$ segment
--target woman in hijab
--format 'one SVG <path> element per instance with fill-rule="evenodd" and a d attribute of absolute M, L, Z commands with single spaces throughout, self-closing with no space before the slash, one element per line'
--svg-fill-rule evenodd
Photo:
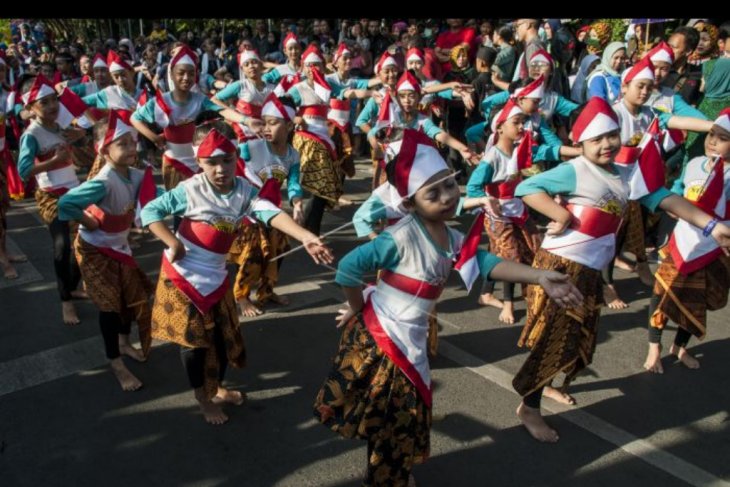
<path fill-rule="evenodd" d="M 621 42 L 610 42 L 603 51 L 600 66 L 591 73 L 587 80 L 587 94 L 586 99 L 596 96 L 603 98 L 610 104 L 614 103 L 620 98 L 621 90 L 621 84 L 620 73 L 623 71 L 626 60 L 626 46 Z"/>

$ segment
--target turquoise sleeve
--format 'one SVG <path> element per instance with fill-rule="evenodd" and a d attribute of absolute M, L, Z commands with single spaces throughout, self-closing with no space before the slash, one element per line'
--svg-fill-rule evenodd
<path fill-rule="evenodd" d="M 433 121 L 429 118 L 424 121 L 423 125 L 423 129 L 427 136 L 432 139 L 435 139 L 437 135 L 444 132 L 444 131 L 435 124 L 434 125 Z"/>
<path fill-rule="evenodd" d="M 155 105 L 156 101 L 154 97 L 143 106 L 138 107 L 132 115 L 133 120 L 142 121 L 151 124 L 155 123 L 154 110 Z"/>
<path fill-rule="evenodd" d="M 287 194 L 290 204 L 294 198 L 303 198 L 303 191 L 300 182 L 300 163 L 296 163 L 290 167 L 289 172 L 287 179 Z"/>
<path fill-rule="evenodd" d="M 465 136 L 468 143 L 477 143 L 484 138 L 484 130 L 488 122 L 484 121 L 476 124 L 467 129 L 465 133 Z"/>
<path fill-rule="evenodd" d="M 557 103 L 556 102 L 555 113 L 556 113 L 562 116 L 568 117 L 573 111 L 579 107 L 580 105 L 559 95 Z"/>
<path fill-rule="evenodd" d="M 575 169 L 572 164 L 563 163 L 550 170 L 535 175 L 521 182 L 517 187 L 515 193 L 515 197 L 523 197 L 531 194 L 540 193 L 546 193 L 552 196 L 558 194 L 572 194 L 575 190 L 577 182 Z"/>
<path fill-rule="evenodd" d="M 262 80 L 267 83 L 277 85 L 282 78 L 282 77 L 278 69 L 275 68 L 262 75 Z"/>
<path fill-rule="evenodd" d="M 214 97 L 215 98 L 222 101 L 227 101 L 231 99 L 237 98 L 240 91 L 240 81 L 236 81 L 231 83 L 217 93 Z"/>
<path fill-rule="evenodd" d="M 78 220 L 82 217 L 84 210 L 89 206 L 102 200 L 106 194 L 106 189 L 104 183 L 98 180 L 91 179 L 76 187 L 71 189 L 60 198 L 58 202 L 58 216 L 60 221 Z"/>
<path fill-rule="evenodd" d="M 202 102 L 201 107 L 201 112 L 208 111 L 213 111 L 218 112 L 222 110 L 224 108 L 214 103 L 210 98 L 206 97 L 205 97 Z"/>
<path fill-rule="evenodd" d="M 669 196 L 674 194 L 663 186 L 656 191 L 645 196 L 639 199 L 640 203 L 652 212 L 655 212 L 662 200 Z"/>
<path fill-rule="evenodd" d="M 241 158 L 245 161 L 249 161 L 251 159 L 249 147 L 247 143 L 248 142 L 245 142 L 239 145 L 239 154 Z"/>
<path fill-rule="evenodd" d="M 183 216 L 187 208 L 187 199 L 184 187 L 180 184 L 175 188 L 166 192 L 145 205 L 141 212 L 141 217 L 143 226 L 147 226 L 155 222 L 164 220 L 165 216 L 172 215 Z"/>
<path fill-rule="evenodd" d="M 502 259 L 491 253 L 481 249 L 477 249 L 477 259 L 481 276 L 485 279 L 489 279 L 489 275 L 490 275 L 494 267 L 502 261 Z"/>
<path fill-rule="evenodd" d="M 387 269 L 391 270 L 396 267 L 400 259 L 396 245 L 391 235 L 387 232 L 383 232 L 377 238 L 358 247 L 351 251 L 340 261 L 336 275 L 335 282 L 345 287 L 359 287 L 363 286 L 363 275 L 367 272 L 379 269 Z"/>
<path fill-rule="evenodd" d="M 17 167 L 21 179 L 25 182 L 30 178 L 30 171 L 32 170 L 39 148 L 36 138 L 26 132 L 21 135 Z"/>
<path fill-rule="evenodd" d="M 673 98 L 674 110 L 673 115 L 683 116 L 697 118 L 703 120 L 708 120 L 707 116 L 703 113 L 697 109 L 688 104 L 681 95 L 675 94 Z"/>
<path fill-rule="evenodd" d="M 375 231 L 375 226 L 377 222 L 387 218 L 386 208 L 381 199 L 376 195 L 372 195 L 358 208 L 353 217 L 353 223 L 357 237 L 364 237 Z"/>
<path fill-rule="evenodd" d="M 481 104 L 481 108 L 484 115 L 489 120 L 491 112 L 494 106 L 504 105 L 508 100 L 510 95 L 508 91 L 502 91 L 489 96 L 484 99 Z"/>
<path fill-rule="evenodd" d="M 103 110 L 108 109 L 108 99 L 106 94 L 103 90 L 93 94 L 82 98 L 82 101 L 88 106 Z"/>
<path fill-rule="evenodd" d="M 362 126 L 366 124 L 370 124 L 374 117 L 376 116 L 379 109 L 377 104 L 373 98 L 370 98 L 366 103 L 356 120 L 355 125 L 362 130 Z"/>
<path fill-rule="evenodd" d="M 486 196 L 484 188 L 485 185 L 491 183 L 493 174 L 493 166 L 486 161 L 481 161 L 471 175 L 466 186 L 466 191 L 467 197 L 473 198 Z"/>

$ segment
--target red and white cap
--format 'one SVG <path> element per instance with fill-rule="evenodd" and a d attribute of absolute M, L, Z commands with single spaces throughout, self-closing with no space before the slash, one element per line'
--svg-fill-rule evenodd
<path fill-rule="evenodd" d="M 515 90 L 514 95 L 515 98 L 524 98 L 539 99 L 543 98 L 545 89 L 544 84 L 545 78 L 543 74 L 539 77 L 530 83 L 526 86 L 522 88 Z"/>
<path fill-rule="evenodd" d="M 409 71 L 405 71 L 399 80 L 396 86 L 396 92 L 407 91 L 413 91 L 420 95 L 421 93 L 421 88 L 420 81 Z"/>
<path fill-rule="evenodd" d="M 132 66 L 127 63 L 117 52 L 113 50 L 109 50 L 107 57 L 107 63 L 110 73 L 127 70 L 133 70 Z"/>
<path fill-rule="evenodd" d="M 245 49 L 238 53 L 238 65 L 241 66 L 246 62 L 252 60 L 256 60 L 261 61 L 260 57 L 256 49 Z"/>
<path fill-rule="evenodd" d="M 507 102 L 503 107 L 493 119 L 491 124 L 491 128 L 492 132 L 496 134 L 499 126 L 510 118 L 514 116 L 519 115 L 524 113 L 523 111 L 516 102 L 515 98 L 510 98 Z"/>
<path fill-rule="evenodd" d="M 670 46 L 664 41 L 662 42 L 649 51 L 647 55 L 652 63 L 661 62 L 665 62 L 671 65 L 674 63 L 674 52 Z"/>
<path fill-rule="evenodd" d="M 347 54 L 351 56 L 352 52 L 344 42 L 339 44 L 338 48 L 333 57 L 333 63 L 336 63 L 343 55 Z"/>
<path fill-rule="evenodd" d="M 186 45 L 182 45 L 177 51 L 170 62 L 169 70 L 172 70 L 175 66 L 180 65 L 190 65 L 196 68 L 197 72 L 197 63 L 198 59 L 197 54 Z"/>
<path fill-rule="evenodd" d="M 630 68 L 627 68 L 622 74 L 621 79 L 623 84 L 628 84 L 632 81 L 637 80 L 648 80 L 655 81 L 654 70 L 654 66 L 648 56 L 646 56 Z"/>
<path fill-rule="evenodd" d="M 604 134 L 619 129 L 619 123 L 617 115 L 607 101 L 599 97 L 592 97 L 585 106 L 575 121 L 572 131 L 572 138 L 574 142 L 578 143 Z"/>
<path fill-rule="evenodd" d="M 324 63 L 323 58 L 324 59 L 322 54 L 316 45 L 310 44 L 304 52 L 302 53 L 301 60 L 303 64 L 316 63 Z"/>
<path fill-rule="evenodd" d="M 211 158 L 232 153 L 237 154 L 238 152 L 236 142 L 227 138 L 214 128 L 213 128 L 201 142 L 199 146 L 193 146 L 196 157 L 201 158 Z"/>
<path fill-rule="evenodd" d="M 311 72 L 313 84 L 313 89 L 316 95 L 326 104 L 330 98 L 332 89 L 321 72 L 318 68 L 313 68 Z"/>
<path fill-rule="evenodd" d="M 722 110 L 719 115 L 717 119 L 714 121 L 714 125 L 716 125 L 720 127 L 730 133 L 730 107 Z"/>
<path fill-rule="evenodd" d="M 286 121 L 292 121 L 296 113 L 296 111 L 291 107 L 284 105 L 274 93 L 270 93 L 265 100 L 261 112 L 261 116 L 270 116 L 285 120 Z"/>
<path fill-rule="evenodd" d="M 108 63 L 107 62 L 101 54 L 97 53 L 94 57 L 92 61 L 92 69 L 100 68 L 104 68 L 108 69 L 109 67 Z"/>
<path fill-rule="evenodd" d="M 417 60 L 419 60 L 423 62 L 425 62 L 425 57 L 423 52 L 420 48 L 414 47 L 412 47 L 407 51 L 406 56 L 406 62 Z"/>
<path fill-rule="evenodd" d="M 554 61 L 551 55 L 544 49 L 539 49 L 534 53 L 530 59 L 530 63 L 537 62 L 547 63 L 554 66 Z"/>
<path fill-rule="evenodd" d="M 396 158 L 392 163 L 396 164 L 395 169 L 395 187 L 401 197 L 406 198 L 414 194 L 434 175 L 449 168 L 430 138 L 424 133 L 411 129 L 404 129 L 402 140 L 390 143 L 390 147 L 395 150 L 397 154 Z"/>
<path fill-rule="evenodd" d="M 47 96 L 56 95 L 56 92 L 49 80 L 42 75 L 38 74 L 36 77 L 29 91 L 22 95 L 22 99 L 25 106 L 30 104 Z"/>
<path fill-rule="evenodd" d="M 132 112 L 128 110 L 114 109 L 109 111 L 108 126 L 104 139 L 97 144 L 97 152 L 101 151 L 101 150 L 117 139 L 130 132 L 136 140 L 137 132 L 132 125 L 130 119 Z"/>
<path fill-rule="evenodd" d="M 395 66 L 398 71 L 399 66 L 395 58 L 386 50 L 381 56 L 378 62 L 375 67 L 375 74 L 379 74 L 382 69 L 388 66 Z"/>
<path fill-rule="evenodd" d="M 297 37 L 294 33 L 290 32 L 285 36 L 283 43 L 284 50 L 285 49 L 291 44 L 298 44 L 299 42 L 298 38 Z"/>

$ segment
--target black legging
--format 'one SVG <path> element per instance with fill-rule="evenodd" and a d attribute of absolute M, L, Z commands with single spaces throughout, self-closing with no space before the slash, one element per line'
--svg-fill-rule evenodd
<path fill-rule="evenodd" d="M 656 295 L 653 295 L 650 301 L 649 312 L 649 325 L 648 329 L 649 339 L 649 343 L 660 343 L 663 331 L 664 330 L 651 326 L 651 319 L 659 303 L 660 297 Z M 681 326 L 678 326 L 674 341 L 674 345 L 681 348 L 686 348 L 687 345 L 692 334 Z"/>
<path fill-rule="evenodd" d="M 503 300 L 510 302 L 514 301 L 514 294 L 515 284 L 507 281 L 503 281 Z M 489 293 L 493 294 L 495 285 L 495 281 L 484 279 L 482 285 L 481 294 Z"/>
<path fill-rule="evenodd" d="M 316 235 L 320 235 L 321 224 L 327 203 L 328 201 L 315 195 L 311 195 L 313 196 L 304 203 L 304 227 L 308 230 Z"/>
<path fill-rule="evenodd" d="M 99 311 L 99 322 L 104 343 L 107 358 L 110 360 L 116 359 L 120 356 L 119 343 L 119 335 L 129 335 L 131 330 L 131 322 L 123 320 L 120 314 L 115 312 L 109 312 Z"/>
<path fill-rule="evenodd" d="M 183 364 L 187 374 L 190 385 L 194 390 L 203 387 L 205 382 L 205 360 L 207 348 L 197 348 L 181 347 L 180 353 Z M 214 330 L 214 344 L 219 363 L 218 364 L 219 369 L 218 378 L 219 384 L 223 381 L 227 367 L 227 357 L 224 339 L 222 333 L 217 326 Z"/>
<path fill-rule="evenodd" d="M 544 388 L 544 386 L 523 397 L 523 403 L 530 408 L 539 409 L 541 404 L 541 400 Z"/>
<path fill-rule="evenodd" d="M 67 221 L 60 221 L 57 216 L 48 226 L 52 238 L 53 246 L 53 258 L 58 290 L 62 301 L 68 301 L 72 299 L 71 292 L 76 289 L 81 279 L 81 276 L 78 264 L 74 254 L 72 244 L 70 239 L 69 224 Z"/>

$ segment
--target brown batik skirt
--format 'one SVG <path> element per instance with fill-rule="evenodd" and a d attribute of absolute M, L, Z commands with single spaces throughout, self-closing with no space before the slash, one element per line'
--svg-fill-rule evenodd
<path fill-rule="evenodd" d="M 651 327 L 663 329 L 669 319 L 687 330 L 700 339 L 703 339 L 706 333 L 706 316 L 708 310 L 712 311 L 724 308 L 728 300 L 728 291 L 730 287 L 730 258 L 723 255 L 705 267 L 685 276 L 678 272 L 671 255 L 667 255 L 659 266 L 655 275 L 654 295 L 659 298 L 659 303 L 650 320 Z"/>
<path fill-rule="evenodd" d="M 229 260 L 238 264 L 239 268 L 235 280 L 233 292 L 236 300 L 248 298 L 252 287 L 258 284 L 257 300 L 262 303 L 266 302 L 273 293 L 273 289 L 278 280 L 278 273 L 281 260 L 271 262 L 275 257 L 284 253 L 289 249 L 289 243 L 286 234 L 274 228 L 269 228 L 261 222 L 244 226 L 242 234 L 235 241 L 229 253 Z"/>
<path fill-rule="evenodd" d="M 240 329 L 237 311 L 230 287 L 223 298 L 204 314 L 200 312 L 184 293 L 180 291 L 166 275 L 165 271 L 161 268 L 155 296 L 155 301 L 152 312 L 152 338 L 176 343 L 185 347 L 206 349 L 205 366 L 205 381 L 204 388 L 208 399 L 212 399 L 218 390 L 219 364 L 214 337 L 215 327 L 219 328 L 223 336 L 228 363 L 234 367 L 240 368 L 246 365 L 246 350 Z"/>
<path fill-rule="evenodd" d="M 330 207 L 336 205 L 343 192 L 341 177 L 339 167 L 323 142 L 295 133 L 292 144 L 294 148 L 300 155 L 300 180 L 302 188 L 319 197 L 325 199 Z"/>
<path fill-rule="evenodd" d="M 151 343 L 151 311 L 150 296 L 153 290 L 153 286 L 144 272 L 140 268 L 127 265 L 99 251 L 97 247 L 77 237 L 75 243 L 75 248 L 80 270 L 90 298 L 101 311 L 119 313 L 125 321 L 137 321 L 141 345 L 144 353 L 148 353 Z"/>
<path fill-rule="evenodd" d="M 368 462 L 368 476 L 375 485 L 395 485 L 408 476 L 404 471 L 428 458 L 430 447 L 431 410 L 422 399 L 414 386 L 400 369 L 378 346 L 362 321 L 362 315 L 357 315 L 345 326 L 339 347 L 329 376 L 318 393 L 314 406 L 314 414 L 320 422 L 346 438 L 367 439 L 372 447 Z"/>
<path fill-rule="evenodd" d="M 560 272 L 568 275 L 585 298 L 581 307 L 564 309 L 547 296 L 543 288 L 538 285 L 529 285 L 527 292 L 528 316 L 518 343 L 520 347 L 528 346 L 531 350 L 529 356 L 513 380 L 513 386 L 520 395 L 525 396 L 543 386 L 548 385 L 557 374 L 562 372 L 566 374 L 564 388 L 584 368 L 591 363 L 596 344 L 597 327 L 603 302 L 601 272 L 552 253 L 539 248 L 532 267 Z"/>

